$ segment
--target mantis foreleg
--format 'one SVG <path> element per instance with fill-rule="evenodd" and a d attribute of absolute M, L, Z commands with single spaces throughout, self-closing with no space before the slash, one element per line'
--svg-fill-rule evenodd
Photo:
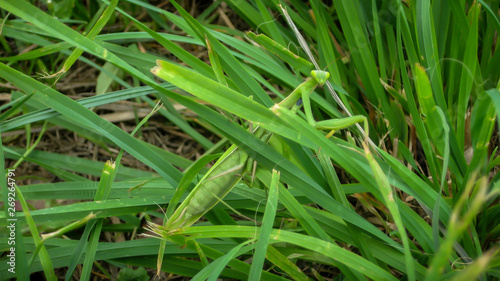
<path fill-rule="evenodd" d="M 301 84 L 285 99 L 277 105 L 286 108 L 292 108 L 293 113 L 298 109 L 298 105 L 293 106 L 301 97 L 307 122 L 316 129 L 321 130 L 330 130 L 330 133 L 326 136 L 329 137 L 337 130 L 346 128 L 357 123 L 363 122 L 366 134 L 368 131 L 368 124 L 365 116 L 359 115 L 337 119 L 332 119 L 316 122 L 313 116 L 312 111 L 310 96 L 314 90 L 319 85 L 323 85 L 328 79 L 330 75 L 328 72 L 319 70 L 313 70 L 311 73 L 312 78 Z"/>

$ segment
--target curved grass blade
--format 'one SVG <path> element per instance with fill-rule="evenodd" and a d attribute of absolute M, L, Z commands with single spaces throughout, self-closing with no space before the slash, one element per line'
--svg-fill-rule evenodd
<path fill-rule="evenodd" d="M 375 280 L 397 280 L 394 276 L 376 265 L 351 252 L 333 244 L 320 239 L 288 231 L 273 229 L 270 236 L 273 243 L 285 242 L 318 252 L 318 253 L 333 259 Z M 219 237 L 230 237 L 253 238 L 261 232 L 259 228 L 244 226 L 210 226 L 206 227 L 194 227 L 179 229 L 175 234 L 193 236 L 198 238 Z M 160 230 L 162 236 L 167 233 Z"/>

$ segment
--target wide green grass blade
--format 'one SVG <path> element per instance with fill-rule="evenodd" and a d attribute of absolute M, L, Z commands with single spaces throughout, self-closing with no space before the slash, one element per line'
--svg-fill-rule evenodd
<path fill-rule="evenodd" d="M 320 239 L 283 230 L 278 230 L 274 229 L 271 233 L 271 241 L 274 243 L 283 242 L 290 243 L 308 249 L 312 250 L 346 265 L 352 269 L 361 273 L 375 280 L 383 279 L 388 280 L 398 280 L 387 272 L 370 262 L 340 247 Z M 193 227 L 180 230 L 175 234 L 190 235 L 195 235 L 199 238 L 218 237 L 231 237 L 252 238 L 260 233 L 259 229 L 253 227 L 241 226 L 211 226 L 207 227 Z"/>
<path fill-rule="evenodd" d="M 144 96 L 155 92 L 151 87 L 146 86 L 144 87 L 138 87 L 130 89 L 121 90 L 105 94 L 107 95 L 101 95 L 88 97 L 77 100 L 76 102 L 87 108 L 95 107 L 116 102 Z M 51 108 L 48 108 L 44 105 L 36 101 L 28 101 L 27 106 L 38 109 L 31 112 L 9 119 L 8 122 L 4 122 L 0 124 L 0 132 L 5 132 L 17 127 L 58 116 L 60 116 L 60 113 Z M 173 86 L 163 85 L 168 89 L 173 89 Z"/>
<path fill-rule="evenodd" d="M 223 247 L 217 246 L 222 242 L 216 242 L 216 244 L 211 244 L 204 242 L 199 242 L 199 246 L 206 255 L 208 257 L 214 260 L 216 260 L 221 257 L 226 253 L 232 250 L 237 244 L 232 243 L 230 247 Z M 228 267 L 230 267 L 235 270 L 248 276 L 248 272 L 250 269 L 250 265 L 244 262 L 237 259 L 230 259 L 227 263 Z M 195 252 L 197 251 L 193 243 L 189 243 L 184 237 L 173 236 L 169 239 L 180 245 L 187 245 L 187 248 Z M 262 274 L 264 280 L 278 281 L 287 280 L 284 278 L 264 271 Z M 242 254 L 253 249 L 253 246 L 248 246 L 241 250 Z M 174 252 L 179 250 L 166 249 L 166 252 Z M 165 270 L 166 266 L 164 265 L 162 269 Z M 240 275 L 239 279 L 242 279 L 241 274 Z"/>
<path fill-rule="evenodd" d="M 378 14 L 376 2 L 373 0 L 371 2 L 372 11 L 373 27 L 373 31 L 375 39 L 377 59 L 379 68 L 380 75 L 380 79 L 385 80 L 387 79 L 387 74 L 385 54 L 385 50 L 383 46 L 381 30 L 380 21 Z"/>
<path fill-rule="evenodd" d="M 76 220 L 96 210 L 101 211 L 95 215 L 99 218 L 103 218 L 111 216 L 118 216 L 127 214 L 131 214 L 149 211 L 157 209 L 157 204 L 167 204 L 170 198 L 159 197 L 157 194 L 156 196 L 140 198 L 131 198 L 111 199 L 101 202 L 85 202 L 51 208 L 36 210 L 31 212 L 32 217 L 39 223 L 43 223 L 59 221 L 69 221 Z M 0 217 L 0 222 L 4 224 L 5 218 L 3 213 Z M 19 214 L 17 219 L 25 220 L 25 216 L 23 214 Z"/>
<path fill-rule="evenodd" d="M 79 182 L 63 182 L 57 183 L 35 184 L 27 186 L 21 186 L 19 187 L 25 196 L 27 200 L 52 199 L 62 199 L 89 200 L 94 198 L 98 183 L 93 181 L 81 181 Z M 159 177 L 150 177 L 143 178 L 135 178 L 128 180 L 114 182 L 109 198 L 112 199 L 122 198 L 123 199 L 132 197 L 143 198 L 157 196 L 163 196 L 170 199 L 174 193 L 175 187 L 171 186 L 163 179 Z"/>
<path fill-rule="evenodd" d="M 99 176 L 101 171 L 104 166 L 104 163 L 72 156 L 66 156 L 54 153 L 36 150 L 33 150 L 25 159 L 31 162 L 36 163 L 43 167 L 46 167 L 53 170 L 62 169 L 72 172 L 84 173 L 90 175 Z M 154 173 L 136 170 L 127 167 L 119 166 L 124 169 L 118 173 L 118 180 L 129 180 L 136 177 L 146 177 L 155 175 Z M 6 151 L 6 155 L 8 159 L 19 159 L 22 155 L 26 153 L 26 149 L 10 147 L 4 151 Z M 80 181 L 83 181 L 87 179 L 81 178 Z M 52 165 L 46 165 L 48 161 Z"/>
<path fill-rule="evenodd" d="M 449 150 L 448 146 L 449 142 L 449 128 L 441 109 L 437 107 L 433 97 L 433 93 L 430 82 L 425 71 L 421 66 L 418 65 L 414 68 L 416 69 L 415 82 L 417 94 L 420 106 L 420 112 L 425 117 L 424 122 L 427 128 L 427 132 L 433 142 L 438 154 L 446 159 L 450 158 L 445 152 Z M 440 186 L 443 186 L 444 174 L 447 169 L 441 168 L 444 169 L 438 173 L 441 182 Z M 455 165 L 452 165 L 451 168 L 456 175 L 460 173 Z M 443 166 L 447 166 L 449 162 L 444 162 Z"/>
<path fill-rule="evenodd" d="M 96 260 L 118 261 L 125 258 L 131 258 L 136 259 L 135 264 L 143 260 L 147 260 L 146 266 L 151 267 L 155 265 L 159 243 L 159 240 L 155 238 L 146 238 L 115 243 L 105 242 L 99 243 L 96 254 Z M 78 240 L 71 240 L 59 238 L 54 238 L 46 241 L 48 252 L 53 261 L 54 267 L 58 268 L 68 266 L 72 255 L 77 249 L 79 242 Z M 234 248 L 235 242 L 226 242 L 213 240 L 201 239 L 199 240 L 204 246 L 204 250 L 209 247 L 216 248 L 222 251 L 226 252 Z M 166 250 L 169 255 L 175 256 L 192 257 L 196 255 L 196 252 L 188 248 L 182 248 L 175 244 L 169 243 Z M 0 267 L 0 279 L 5 280 L 8 266 L 3 258 Z M 36 259 L 32 266 L 28 271 L 28 274 L 42 270 L 40 259 Z M 25 237 L 23 239 L 28 251 L 33 251 L 36 247 L 34 244 L 33 239 Z M 191 272 L 195 272 L 191 276 L 200 270 L 200 266 L 192 269 L 191 264 L 185 268 L 191 268 Z M 0 241 L 1 246 L 7 245 L 7 239 L 3 238 Z M 235 278 L 241 277 L 241 275 L 229 275 Z M 77 263 L 82 263 L 84 259 L 80 258 Z M 273 278 L 273 280 L 286 280 L 281 278 Z M 32 254 L 28 254 L 28 258 L 31 258 Z M 267 273 L 266 277 L 273 276 Z M 181 270 L 175 272 L 182 274 Z M 187 263 L 185 257 L 183 262 Z"/>
<path fill-rule="evenodd" d="M 296 197 L 291 194 L 284 186 L 280 184 L 279 189 L 281 199 L 279 200 L 285 205 L 286 209 L 290 212 L 294 219 L 297 219 L 301 224 L 309 235 L 313 236 L 332 243 L 335 243 L 333 239 L 329 237 L 324 228 L 320 226 L 318 217 L 313 216 L 297 201 Z M 365 278 L 357 272 L 342 264 L 341 263 L 333 262 L 342 272 L 348 276 L 353 279 L 360 280 L 364 280 Z M 331 235 L 335 237 L 340 237 L 339 232 L 341 232 L 337 229 Z M 343 229 L 345 233 L 349 236 L 349 234 Z M 309 212 L 310 212 L 315 209 L 310 209 Z M 293 276 L 294 274 L 288 273 Z M 330 223 L 329 226 L 333 226 Z M 269 176 L 266 177 L 269 179 Z"/>

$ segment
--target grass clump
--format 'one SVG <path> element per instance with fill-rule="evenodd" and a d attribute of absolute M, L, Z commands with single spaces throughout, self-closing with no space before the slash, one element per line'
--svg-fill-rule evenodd
<path fill-rule="evenodd" d="M 499 1 L 308 1 L 216 1 L 203 8 L 175 2 L 155 6 L 141 1 L 62 1 L 35 6 L 28 1 L 0 0 L 1 28 L 0 88 L 11 98 L 1 106 L 2 157 L 13 172 L 1 184 L 5 211 L 0 214 L 1 226 L 10 224 L 9 197 L 16 196 L 15 230 L 0 237 L 2 249 L 10 251 L 9 235 L 15 235 L 16 273 L 9 272 L 8 256 L 1 257 L 0 278 L 27 280 L 31 274 L 43 274 L 47 280 L 68 279 L 88 280 L 91 274 L 113 278 L 128 267 L 139 266 L 141 278 L 156 272 L 158 251 L 161 257 L 161 277 L 180 275 L 193 280 L 207 279 L 266 280 L 494 280 L 500 277 L 498 238 L 499 230 L 498 115 L 500 111 L 498 33 L 500 29 Z M 222 155 L 232 144 L 259 164 L 236 176 L 242 178 L 214 208 L 204 210 L 204 219 L 187 228 L 165 229 L 163 222 L 209 170 L 207 165 Z M 309 77 L 312 70 L 325 70 L 331 74 L 324 87 L 314 90 L 302 113 L 274 107 Z M 95 153 L 82 155 L 44 147 L 48 139 L 63 141 L 55 131 L 75 135 Z M 318 123 L 350 117 L 351 123 L 332 135 L 312 128 L 308 115 Z M 157 142 L 159 129 L 170 133 L 177 149 L 168 151 L 166 142 Z M 164 61 L 166 84 L 150 72 L 159 60 Z M 273 135 L 262 138 L 247 129 L 259 126 Z M 130 111 L 129 117 L 116 118 L 114 111 Z M 78 77 L 90 77 L 91 83 L 77 83 Z M 30 174 L 27 167 L 35 167 L 39 173 Z M 115 165 L 104 162 L 110 158 L 118 160 Z M 188 146 L 194 154 L 181 153 Z M 152 110 L 159 101 L 163 107 Z M 155 233 L 148 232 L 147 222 Z"/>

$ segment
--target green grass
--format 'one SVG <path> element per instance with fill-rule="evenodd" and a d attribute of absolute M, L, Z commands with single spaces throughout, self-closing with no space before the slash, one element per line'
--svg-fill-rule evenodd
<path fill-rule="evenodd" d="M 11 101 L 0 106 L 1 156 L 16 170 L 25 162 L 42 167 L 60 181 L 18 186 L 15 191 L 21 212 L 16 212 L 16 276 L 8 272 L 7 256 L 0 258 L 0 279 L 28 280 L 31 273 L 40 272 L 50 281 L 65 274 L 68 281 L 78 266 L 79 280 L 89 280 L 93 272 L 115 278 L 109 269 L 139 266 L 156 271 L 158 251 L 164 253 L 161 271 L 199 280 L 215 279 L 260 280 L 495 280 L 500 278 L 499 217 L 498 129 L 496 119 L 500 112 L 500 57 L 498 35 L 500 30 L 499 1 L 334 1 L 330 6 L 316 0 L 282 2 L 271 0 L 213 2 L 204 12 L 192 14 L 189 4 L 169 3 L 167 11 L 138 0 L 85 2 L 68 0 L 36 6 L 24 1 L 0 0 L 1 34 L 0 80 L 3 93 L 11 93 Z M 249 172 L 200 222 L 171 232 L 156 225 L 148 237 L 137 234 L 146 231 L 142 220 L 159 223 L 165 216 L 157 207 L 167 208 L 168 216 L 208 170 L 206 165 L 226 150 L 233 143 L 259 163 L 253 179 Z M 95 107 L 126 101 L 153 106 L 159 101 L 165 106 L 152 114 L 165 119 L 207 152 L 195 162 L 146 142 L 142 137 L 143 129 L 152 125 L 149 117 L 134 119 L 135 135 L 97 115 Z M 359 115 L 367 117 L 368 127 L 352 126 L 328 138 L 305 121 L 305 114 L 270 108 L 293 91 L 316 68 L 332 73 L 328 84 L 312 93 L 312 111 L 316 121 Z M 116 168 L 96 160 L 40 150 L 39 141 L 55 126 L 74 133 L 113 155 Z M 95 96 L 74 100 L 55 87 L 82 66 L 96 71 Z M 0 249 L 9 252 L 8 208 L 0 214 Z M 122 152 L 153 169 L 154 173 L 120 165 Z M 249 120 L 274 134 L 268 143 L 248 131 Z M 150 72 L 158 59 L 167 61 L 166 84 Z M 246 25 L 249 32 L 231 28 L 219 13 L 228 13 L 227 20 Z M 14 142 L 6 134 L 22 131 L 27 145 Z M 126 241 L 106 242 L 103 237 L 123 232 Z M 45 200 L 52 207 L 39 209 L 29 205 L 30 200 Z M 7 179 L 0 182 L 4 202 L 9 204 Z M 201 128 L 222 138 L 218 143 L 199 132 Z M 175 109 L 180 104 L 195 114 L 194 118 Z M 206 54 L 190 53 L 185 46 L 193 46 Z M 58 204 L 55 200 L 77 200 L 70 204 Z M 121 223 L 110 223 L 112 218 L 119 218 Z M 45 240 L 38 235 L 53 233 Z M 295 24 L 303 39 L 292 29 Z"/>

